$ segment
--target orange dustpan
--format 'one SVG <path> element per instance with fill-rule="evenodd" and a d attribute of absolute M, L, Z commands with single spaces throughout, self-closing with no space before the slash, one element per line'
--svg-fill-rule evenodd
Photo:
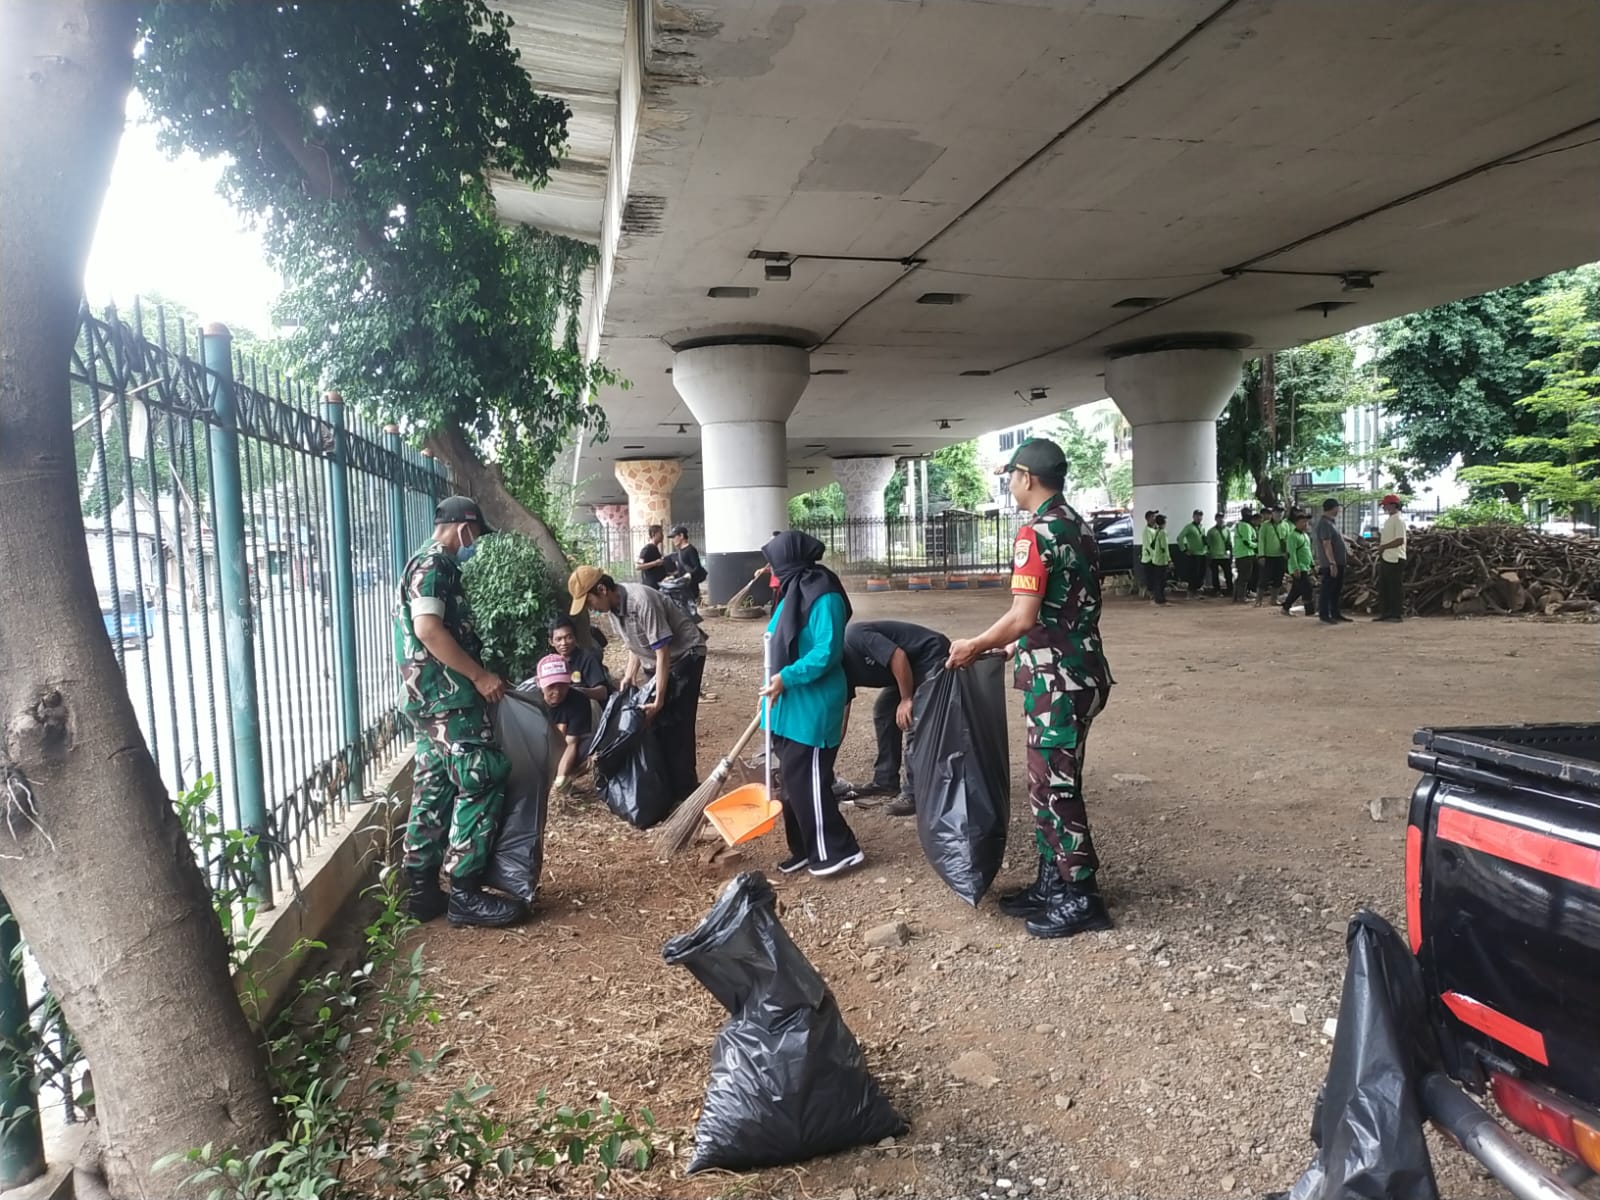
<path fill-rule="evenodd" d="M 764 835 L 775 827 L 782 812 L 781 804 L 771 798 L 766 786 L 762 784 L 748 784 L 738 788 L 708 805 L 704 813 L 729 846 L 737 845 Z"/>
<path fill-rule="evenodd" d="M 771 701 L 766 699 L 766 725 L 765 782 L 761 784 L 747 784 L 714 801 L 706 807 L 705 814 L 730 847 L 751 840 L 770 832 L 775 827 L 782 812 L 781 804 L 772 797 L 771 780 L 772 764 Z M 771 635 L 769 631 L 763 638 L 763 687 L 771 675 Z"/>

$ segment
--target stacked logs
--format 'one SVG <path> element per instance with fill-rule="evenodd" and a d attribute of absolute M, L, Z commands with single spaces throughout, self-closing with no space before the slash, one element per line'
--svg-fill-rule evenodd
<path fill-rule="evenodd" d="M 1417 615 L 1535 614 L 1551 615 L 1600 613 L 1600 539 L 1551 535 L 1508 524 L 1415 531 L 1409 533 L 1404 575 L 1406 611 Z M 1345 589 L 1345 607 L 1373 613 L 1378 607 L 1376 544 L 1351 540 L 1350 546 L 1350 580 Z"/>

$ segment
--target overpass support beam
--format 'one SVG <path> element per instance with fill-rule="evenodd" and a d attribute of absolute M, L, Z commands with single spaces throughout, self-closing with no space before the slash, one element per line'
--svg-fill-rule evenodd
<path fill-rule="evenodd" d="M 745 585 L 763 561 L 760 549 L 776 531 L 789 527 L 786 423 L 809 382 L 809 352 L 789 343 L 742 340 L 684 348 L 674 355 L 673 384 L 701 428 L 705 518 L 705 562 L 711 601 L 722 604 Z"/>
<path fill-rule="evenodd" d="M 1209 516 L 1217 505 L 1216 422 L 1239 383 L 1242 357 L 1235 349 L 1197 348 L 1150 351 L 1107 360 L 1105 387 L 1133 428 L 1133 512 L 1159 509 L 1181 526 L 1197 508 Z"/>
<path fill-rule="evenodd" d="M 833 460 L 835 473 L 844 495 L 850 559 L 851 563 L 880 562 L 885 559 L 886 528 L 884 490 L 895 472 L 896 460 L 891 456 L 838 458 Z"/>

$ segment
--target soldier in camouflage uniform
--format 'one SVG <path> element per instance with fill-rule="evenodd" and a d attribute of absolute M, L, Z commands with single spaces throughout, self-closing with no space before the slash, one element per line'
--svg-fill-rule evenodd
<path fill-rule="evenodd" d="M 413 801 L 405 839 L 405 867 L 410 880 L 410 910 L 423 922 L 448 911 L 451 924 L 505 925 L 522 916 L 521 904 L 482 888 L 511 763 L 494 744 L 490 707 L 507 690 L 504 681 L 480 665 L 481 646 L 462 584 L 459 556 L 489 530 L 476 503 L 455 495 L 437 505 L 433 539 L 406 563 L 399 588 L 394 622 L 395 650 L 403 678 L 402 708 L 416 728 Z M 438 875 L 447 843 L 452 888 L 447 902 Z"/>
<path fill-rule="evenodd" d="M 1102 651 L 1098 626 L 1101 606 L 1097 547 L 1092 529 L 1062 498 L 1067 462 L 1058 444 L 1045 439 L 1029 439 L 1019 446 L 1004 469 L 1019 507 L 1035 515 L 1018 532 L 1013 551 L 1012 608 L 982 635 L 952 643 L 948 666 L 964 667 L 986 651 L 1015 643 L 1015 686 L 1022 691 L 1026 724 L 1029 796 L 1034 808 L 1038 870 L 1035 883 L 1000 898 L 1002 912 L 1027 919 L 1026 930 L 1035 937 L 1061 937 L 1111 926 L 1096 881 L 1097 862 L 1082 794 L 1083 760 L 1090 723 L 1106 704 L 1113 681 Z"/>

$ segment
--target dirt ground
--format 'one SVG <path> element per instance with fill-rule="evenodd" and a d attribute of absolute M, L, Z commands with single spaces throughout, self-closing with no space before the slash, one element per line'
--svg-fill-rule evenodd
<path fill-rule="evenodd" d="M 1405 758 L 1418 725 L 1595 719 L 1597 626 L 1525 620 L 1429 620 L 1335 627 L 1208 599 L 1177 603 L 1162 611 L 1123 595 L 1109 601 L 1102 628 L 1117 686 L 1089 744 L 1086 790 L 1116 930 L 1061 942 L 1036 942 L 988 901 L 973 911 L 945 889 L 923 859 L 911 821 L 845 809 L 869 857 L 866 868 L 834 881 L 778 877 L 782 833 L 758 841 L 734 864 L 710 863 L 705 849 L 659 865 L 645 839 L 594 802 L 555 811 L 537 919 L 513 931 L 425 930 L 435 987 L 447 998 L 441 1038 L 457 1047 L 447 1074 L 493 1082 L 507 1112 L 546 1088 L 559 1101 L 588 1105 L 602 1092 L 627 1110 L 649 1105 L 665 1138 L 656 1167 L 614 1190 L 671 1197 L 1067 1196 L 1147 1199 L 1259 1195 L 1289 1186 L 1308 1160 L 1310 1111 L 1331 1044 L 1323 1025 L 1336 1015 L 1348 915 L 1365 904 L 1401 924 L 1403 813 L 1375 822 L 1368 807 L 1376 797 L 1408 797 L 1414 778 Z M 766 870 L 778 889 L 786 928 L 828 981 L 877 1075 L 912 1127 L 897 1143 L 749 1176 L 682 1176 L 720 1009 L 686 974 L 661 962 L 662 942 L 694 926 L 728 878 L 744 869 Z M 709 770 L 754 710 L 760 624 L 708 619 L 711 653 L 701 717 L 700 769 Z M 1003 592 L 856 595 L 857 618 L 894 615 L 958 635 L 978 631 L 1009 602 Z M 1020 722 L 1012 715 L 1012 843 L 998 889 L 1032 872 Z M 1450 1200 L 1497 1193 L 1453 1148 L 1435 1155 Z M 873 750 L 869 713 L 859 711 L 838 763 L 842 777 L 868 780 Z M 869 950 L 862 932 L 889 921 L 905 921 L 915 936 L 901 949 Z"/>

